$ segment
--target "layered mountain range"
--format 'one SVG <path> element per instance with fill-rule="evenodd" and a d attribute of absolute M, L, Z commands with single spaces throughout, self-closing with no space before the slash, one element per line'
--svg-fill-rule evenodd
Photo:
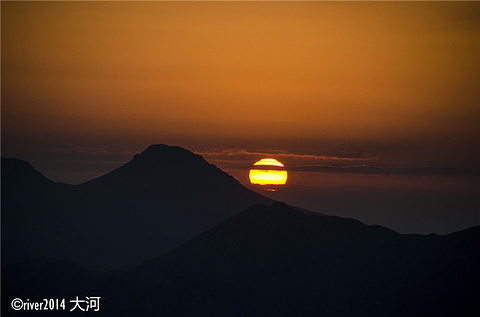
<path fill-rule="evenodd" d="M 27 163 L 16 159 L 2 158 L 2 262 L 6 264 L 42 257 L 67 259 L 86 267 L 99 270 L 127 269 L 177 246 L 198 234 L 216 225 L 255 203 L 267 203 L 272 201 L 244 187 L 232 177 L 206 161 L 200 156 L 181 148 L 162 145 L 152 145 L 123 166 L 103 176 L 79 185 L 69 185 L 56 183 L 47 179 Z"/>
<path fill-rule="evenodd" d="M 235 180 L 197 155 L 180 148 L 154 145 L 120 168 L 100 178 L 75 186 L 51 182 L 24 162 L 11 159 L 2 159 L 2 316 L 34 315 L 39 312 L 13 311 L 10 306 L 12 299 L 66 298 L 67 302 L 77 296 L 101 296 L 101 307 L 96 316 L 423 316 L 476 315 L 480 312 L 476 301 L 480 279 L 480 226 L 447 235 L 404 235 L 380 226 L 368 226 L 356 220 L 313 213 L 270 200 L 245 188 Z M 49 314 L 63 316 L 68 312 L 59 311 Z"/>

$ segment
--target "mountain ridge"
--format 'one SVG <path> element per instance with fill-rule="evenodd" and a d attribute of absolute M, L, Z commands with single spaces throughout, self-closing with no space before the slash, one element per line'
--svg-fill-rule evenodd
<path fill-rule="evenodd" d="M 40 260 L 38 270 L 29 263 L 4 270 L 8 276 L 2 276 L 7 292 L 3 294 L 5 302 L 10 302 L 12 296 L 74 296 L 77 291 L 102 294 L 102 311 L 105 315 L 126 316 L 138 315 L 147 316 L 169 315 L 178 316 L 266 316 L 309 316 L 313 315 L 332 316 L 419 316 L 456 315 L 478 311 L 475 299 L 477 286 L 480 279 L 477 267 L 480 263 L 480 225 L 447 235 L 404 235 L 379 226 L 369 226 L 355 220 L 331 216 L 305 214 L 283 203 L 276 202 L 270 205 L 256 204 L 197 236 L 171 251 L 145 262 L 126 272 L 100 273 L 84 269 L 67 261 Z M 22 278 L 21 270 L 26 270 L 27 279 Z"/>
<path fill-rule="evenodd" d="M 379 310 L 393 316 L 422 315 L 421 311 L 436 312 L 436 305 L 452 312 L 462 304 L 471 309 L 473 303 L 453 294 L 452 289 L 462 289 L 467 299 L 475 295 L 474 288 L 479 277 L 474 268 L 480 261 L 480 226 L 470 228 L 453 235 L 438 236 L 420 235 L 404 235 L 380 226 L 368 226 L 356 220 L 323 215 L 306 215 L 285 204 L 277 202 L 270 206 L 255 205 L 206 232 L 201 234 L 174 250 L 151 260 L 133 269 L 134 273 L 144 277 L 152 285 L 162 285 L 149 299 L 160 298 L 172 290 L 177 290 L 186 281 L 192 286 L 191 297 L 182 296 L 180 290 L 174 297 L 173 302 L 165 304 L 165 311 L 183 316 L 193 312 L 181 305 L 183 300 L 214 315 L 247 315 L 254 313 L 260 315 L 315 315 L 350 316 L 354 314 L 364 316 L 378 315 Z M 201 304 L 199 295 L 205 293 L 212 294 L 207 302 L 216 304 Z M 450 304 L 442 303 L 443 296 L 451 296 L 455 300 Z M 402 296 L 411 302 L 411 307 L 404 307 Z M 235 299 L 236 295 L 245 301 L 241 306 Z M 216 314 L 218 304 L 223 312 Z"/>
<path fill-rule="evenodd" d="M 200 156 L 182 148 L 154 144 L 117 169 L 93 180 L 77 185 L 67 185 L 50 181 L 28 164 L 2 158 L 2 215 L 3 219 L 2 246 L 4 263 L 12 263 L 39 257 L 63 257 L 88 268 L 104 270 L 115 269 L 126 269 L 163 252 L 172 249 L 199 233 L 212 227 L 256 202 L 271 202 L 271 200 L 246 188 L 231 176 L 206 161 Z M 34 179 L 15 177 L 23 173 Z"/>
<path fill-rule="evenodd" d="M 313 213 L 268 199 L 245 188 L 233 178 L 199 156 L 179 147 L 154 145 L 136 156 L 126 164 L 103 176 L 77 186 L 51 182 L 25 162 L 2 160 L 2 199 L 2 302 L 9 303 L 13 298 L 72 297 L 81 294 L 89 296 L 102 295 L 101 316 L 163 315 L 184 316 L 288 316 L 311 315 L 334 316 L 413 316 L 460 315 L 479 310 L 476 303 L 480 261 L 480 225 L 447 235 L 405 235 L 381 226 L 368 226 L 354 219 Z M 10 305 L 3 305 L 2 314 L 11 315 Z M 27 169 L 23 177 L 15 178 L 15 171 Z"/>

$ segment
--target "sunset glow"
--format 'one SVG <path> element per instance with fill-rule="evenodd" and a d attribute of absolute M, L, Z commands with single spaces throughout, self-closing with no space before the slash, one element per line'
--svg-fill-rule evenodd
<path fill-rule="evenodd" d="M 270 159 L 277 158 L 289 167 L 289 186 L 374 185 L 398 186 L 395 177 L 361 177 L 343 172 L 362 166 L 364 171 L 409 167 L 469 171 L 477 168 L 480 160 L 479 141 L 479 2 L 408 2 L 258 1 L 251 2 L 95 1 L 2 1 L 2 156 L 24 158 L 54 181 L 79 184 L 117 168 L 147 146 L 159 143 L 180 146 L 195 152 L 250 186 L 249 170 L 277 170 L 283 167 Z M 457 188 L 459 184 L 445 177 L 444 182 Z M 462 188 L 478 188 L 467 183 Z M 413 187 L 419 182 L 408 180 Z"/>
<path fill-rule="evenodd" d="M 2 150 L 9 155 L 19 155 L 11 148 L 18 144 L 35 154 L 42 143 L 65 145 L 134 147 L 134 152 L 149 144 L 160 142 L 193 148 L 234 147 L 239 142 L 246 147 L 258 146 L 262 150 L 278 147 L 298 153 L 315 151 L 362 151 L 379 156 L 393 164 L 422 164 L 447 166 L 462 156 L 470 158 L 478 143 L 470 138 L 478 132 L 478 3 L 426 2 L 365 3 L 337 2 L 84 2 L 74 1 L 21 2 L 3 1 L 2 6 L 2 79 Z M 415 140 L 415 153 L 410 152 L 406 140 Z M 141 147 L 130 140 L 139 140 Z"/>
<path fill-rule="evenodd" d="M 270 198 L 303 208 L 357 219 L 370 224 L 381 224 L 404 233 L 446 233 L 480 223 L 480 146 L 480 41 L 480 1 L 1 1 L 1 156 L 24 160 L 51 181 L 75 185 L 91 181 L 123 166 L 139 153 L 154 144 L 177 146 L 192 152 L 233 177 L 241 184 Z M 173 159 L 181 172 L 194 166 Z M 165 165 L 163 158 L 158 161 L 159 168 Z"/>

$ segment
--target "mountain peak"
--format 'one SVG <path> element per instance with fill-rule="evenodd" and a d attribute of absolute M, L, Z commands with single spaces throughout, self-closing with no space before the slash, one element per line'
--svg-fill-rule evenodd
<path fill-rule="evenodd" d="M 173 165 L 183 164 L 186 163 L 190 164 L 209 165 L 201 156 L 193 153 L 181 147 L 177 146 L 171 146 L 163 144 L 155 144 L 150 146 L 140 154 L 135 155 L 133 160 L 134 162 L 162 164 Z"/>
<path fill-rule="evenodd" d="M 235 215 L 255 203 L 267 203 L 271 200 L 245 187 L 231 176 L 214 165 L 209 163 L 200 156 L 180 147 L 157 144 L 149 147 L 127 163 L 104 175 L 82 184 L 69 187 L 56 184 L 46 179 L 42 182 L 35 182 L 30 179 L 43 179 L 40 173 L 36 172 L 25 162 L 2 160 L 2 224 L 5 220 L 9 243 L 2 246 L 2 263 L 12 263 L 43 256 L 61 256 L 89 268 L 96 268 L 102 270 L 125 269 L 173 248 Z M 104 241 L 95 247 L 91 247 L 91 241 Z M 3 169 L 7 162 L 11 170 Z M 3 189 L 11 191 L 3 196 Z M 58 219 L 54 224 L 47 219 Z M 83 221 L 90 218 L 96 221 Z"/>
<path fill-rule="evenodd" d="M 45 186 L 50 185 L 55 183 L 48 179 L 41 173 L 34 168 L 28 163 L 18 159 L 1 157 L 1 167 L 2 173 L 1 177 L 2 181 L 2 190 L 7 190 L 7 191 L 29 187 L 37 185 Z M 9 186 L 4 186 L 4 184 L 9 184 Z"/>
<path fill-rule="evenodd" d="M 178 152 L 178 153 L 182 152 L 186 152 L 191 153 L 191 152 L 181 147 L 177 146 L 171 146 L 164 144 L 154 144 L 152 145 L 151 145 L 140 154 L 141 155 L 151 155 L 162 154 L 168 152 Z"/>
<path fill-rule="evenodd" d="M 11 173 L 13 177 L 19 178 L 17 177 L 28 179 L 28 180 L 36 178 L 37 179 L 45 179 L 44 175 L 35 169 L 28 163 L 19 159 L 2 157 L 1 160 L 2 165 L 2 169 L 5 174 L 1 176 L 10 176 Z"/>

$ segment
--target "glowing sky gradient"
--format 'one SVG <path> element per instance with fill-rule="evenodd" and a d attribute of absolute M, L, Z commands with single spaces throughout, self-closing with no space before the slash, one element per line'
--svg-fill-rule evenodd
<path fill-rule="evenodd" d="M 480 223 L 480 135 L 479 2 L 155 2 L 70 2 L 1 2 L 1 72 L 2 156 L 26 160 L 52 180 L 76 184 L 98 177 L 122 165 L 152 144 L 178 145 L 195 152 L 232 175 L 246 186 L 250 186 L 249 169 L 261 158 L 275 158 L 282 162 L 288 172 L 288 182 L 280 191 L 261 193 L 296 206 L 386 226 L 405 233 L 447 233 Z"/>
<path fill-rule="evenodd" d="M 120 2 L 2 2 L 2 155 L 25 158 L 47 174 L 68 182 L 65 171 L 75 169 L 83 176 L 109 171 L 153 143 L 179 145 L 198 152 L 247 151 L 277 151 L 298 158 L 289 165 L 308 165 L 301 157 L 325 157 L 317 165 L 422 166 L 475 168 L 479 160 L 479 3 L 431 2 Z M 112 153 L 117 157 L 96 173 L 92 166 L 98 151 Z M 86 152 L 78 153 L 77 148 L 91 149 L 87 164 Z M 246 167 L 254 162 L 243 160 Z M 72 183 L 81 178 L 70 177 Z"/>

